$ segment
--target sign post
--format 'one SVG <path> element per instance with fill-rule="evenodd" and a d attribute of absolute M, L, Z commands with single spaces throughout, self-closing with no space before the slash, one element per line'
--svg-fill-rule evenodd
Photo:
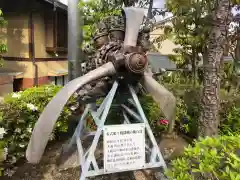
<path fill-rule="evenodd" d="M 80 165 L 82 170 L 80 180 L 84 180 L 88 177 L 120 172 L 131 171 L 143 169 L 160 168 L 165 168 L 166 165 L 158 146 L 147 119 L 146 118 L 140 103 L 134 90 L 130 85 L 129 88 L 129 93 L 132 97 L 125 103 L 120 105 L 120 109 L 124 118 L 121 125 L 105 125 L 105 121 L 118 87 L 118 82 L 115 81 L 110 91 L 98 109 L 96 110 L 89 105 L 86 108 L 82 116 L 70 143 L 67 147 L 71 148 L 76 143 L 78 151 Z M 94 121 L 97 126 L 96 132 L 88 132 L 86 126 L 85 119 L 89 113 L 92 115 Z M 95 152 L 101 136 L 103 136 L 103 155 L 102 159 L 96 159 Z M 82 140 L 86 138 L 86 136 L 93 136 L 93 140 L 90 146 L 87 150 L 84 150 Z M 103 162 L 102 168 L 99 162 L 99 160 Z"/>

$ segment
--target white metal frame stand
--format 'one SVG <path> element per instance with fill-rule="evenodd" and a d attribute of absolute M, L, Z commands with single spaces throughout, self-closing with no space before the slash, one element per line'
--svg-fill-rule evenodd
<path fill-rule="evenodd" d="M 94 153 L 98 144 L 100 138 L 104 129 L 104 125 L 111 106 L 119 85 L 117 81 L 115 81 L 110 91 L 98 109 L 94 110 L 90 104 L 87 105 L 80 119 L 79 123 L 71 140 L 68 145 L 69 149 L 75 142 L 77 145 L 79 160 L 80 165 L 82 170 L 80 180 L 85 180 L 86 177 L 90 177 L 107 174 L 108 173 L 104 171 L 103 167 L 99 167 L 96 159 Z M 146 144 L 146 157 L 148 156 L 149 162 L 146 162 L 144 167 L 141 169 L 146 169 L 155 168 L 159 167 L 166 168 L 166 165 L 157 143 L 151 129 L 147 119 L 144 113 L 138 98 L 133 88 L 129 84 L 129 91 L 132 97 L 132 98 L 127 101 L 133 106 L 134 106 L 137 112 L 131 109 L 125 104 L 121 104 L 121 107 L 124 119 L 124 124 L 130 124 L 131 122 L 129 119 L 130 116 L 140 123 L 145 123 L 146 132 L 152 145 L 151 147 Z M 92 143 L 88 150 L 84 152 L 82 143 L 81 138 L 83 136 L 83 132 L 86 127 L 86 123 L 85 118 L 89 113 L 91 114 L 97 127 L 96 132 L 92 132 L 87 134 L 87 136 L 94 136 Z"/>

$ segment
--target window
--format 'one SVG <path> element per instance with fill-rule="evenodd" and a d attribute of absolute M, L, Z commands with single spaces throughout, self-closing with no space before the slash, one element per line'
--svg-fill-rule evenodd
<path fill-rule="evenodd" d="M 67 42 L 68 44 L 67 39 L 68 34 L 67 30 L 68 32 L 67 26 L 68 28 L 67 14 L 63 12 L 61 13 L 57 13 L 57 18 L 56 18 L 57 20 L 56 27 L 57 25 L 56 30 L 56 35 L 57 43 L 56 41 L 57 47 L 63 48 L 66 48 L 67 46 Z"/>
<path fill-rule="evenodd" d="M 67 51 L 67 44 L 68 44 L 67 40 L 68 32 L 68 21 L 67 12 L 63 10 L 59 9 L 56 9 L 56 11 L 50 10 L 46 11 L 45 14 L 45 29 L 46 47 L 46 51 L 51 52 L 62 52 L 66 53 Z"/>
<path fill-rule="evenodd" d="M 65 76 L 50 76 L 49 79 L 50 83 L 54 85 L 63 86 L 68 83 L 68 75 L 63 75 Z"/>

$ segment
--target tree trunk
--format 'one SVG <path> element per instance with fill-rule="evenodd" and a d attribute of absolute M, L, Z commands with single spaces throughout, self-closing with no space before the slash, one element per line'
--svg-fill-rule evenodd
<path fill-rule="evenodd" d="M 218 134 L 219 116 L 219 105 L 220 75 L 220 62 L 223 55 L 224 47 L 226 36 L 226 26 L 228 23 L 228 19 L 230 11 L 229 8 L 229 0 L 216 0 L 215 10 L 212 15 L 212 27 L 209 38 L 208 49 L 208 53 L 206 62 L 204 62 L 204 74 L 203 87 L 202 108 L 201 116 L 199 120 L 199 136 L 214 136 Z"/>

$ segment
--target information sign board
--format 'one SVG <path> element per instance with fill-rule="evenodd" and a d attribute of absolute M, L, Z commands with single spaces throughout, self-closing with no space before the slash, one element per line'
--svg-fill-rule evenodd
<path fill-rule="evenodd" d="M 145 123 L 137 123 L 139 124 L 134 124 L 114 125 L 104 126 L 104 171 L 109 173 L 114 172 L 118 172 L 130 170 L 140 169 L 144 167 L 145 163 Z"/>

